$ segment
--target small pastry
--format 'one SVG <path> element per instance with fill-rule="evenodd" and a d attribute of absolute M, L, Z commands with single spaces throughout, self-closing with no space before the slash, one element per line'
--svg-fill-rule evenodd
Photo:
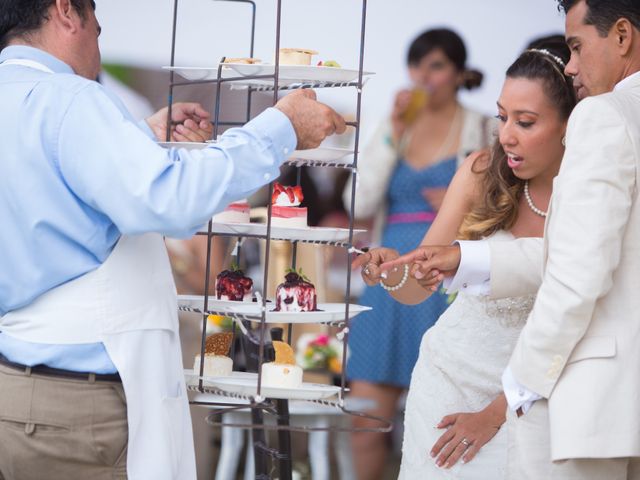
<path fill-rule="evenodd" d="M 205 349 L 204 369 L 203 376 L 212 377 L 230 376 L 232 372 L 233 362 L 231 358 L 227 356 L 230 349 L 233 336 L 231 332 L 225 332 L 209 335 L 206 340 Z M 195 358 L 193 370 L 196 375 L 199 375 L 200 370 L 201 358 L 200 354 L 196 354 Z"/>

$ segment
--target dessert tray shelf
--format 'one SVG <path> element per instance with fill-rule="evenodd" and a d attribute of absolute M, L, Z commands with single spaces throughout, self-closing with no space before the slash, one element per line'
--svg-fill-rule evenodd
<path fill-rule="evenodd" d="M 353 87 L 360 88 L 360 85 L 356 82 L 320 82 L 312 83 L 305 82 L 301 83 L 295 83 L 287 85 L 280 85 L 276 90 L 281 91 L 300 89 L 306 89 L 311 88 L 315 89 L 322 88 L 338 88 Z M 231 86 L 232 89 L 242 89 L 251 88 L 252 91 L 263 92 L 267 92 L 274 91 L 273 85 L 269 86 L 265 85 L 249 87 L 248 85 L 243 85 L 242 82 Z M 367 79 L 363 79 L 363 86 L 367 81 Z"/>
<path fill-rule="evenodd" d="M 180 86 L 204 84 L 225 83 L 230 83 L 230 90 L 243 90 L 253 92 L 263 92 L 286 91 L 301 89 L 324 89 L 354 87 L 360 88 L 360 84 L 356 82 L 317 82 L 313 83 L 307 82 L 293 83 L 284 85 L 280 84 L 276 90 L 273 85 L 259 84 L 251 84 L 248 80 L 243 78 L 242 80 L 236 78 L 234 81 L 226 80 L 198 80 L 178 82 L 174 82 L 172 86 Z M 367 79 L 363 79 L 362 87 L 367 83 Z M 259 78 L 271 78 L 273 83 L 273 76 Z"/>
<path fill-rule="evenodd" d="M 286 393 L 261 389 L 261 395 L 257 396 L 257 387 L 252 387 L 249 394 L 238 393 L 215 386 L 219 382 L 212 378 L 200 377 L 189 370 L 185 370 L 185 380 L 193 405 L 219 407 L 206 418 L 207 424 L 218 427 L 233 427 L 247 429 L 255 429 L 259 427 L 254 424 L 238 422 L 243 417 L 221 420 L 220 414 L 234 411 L 245 412 L 253 408 L 259 408 L 268 415 L 265 422 L 259 426 L 260 429 L 304 432 L 319 431 L 333 431 L 346 432 L 362 431 L 391 432 L 392 426 L 390 421 L 360 412 L 375 406 L 375 402 L 359 397 L 342 396 L 339 388 L 326 385 L 307 384 L 302 389 L 293 389 Z M 292 425 L 277 425 L 274 420 L 277 415 L 277 399 L 290 401 L 292 413 L 311 417 L 348 414 L 363 417 L 378 422 L 381 426 L 374 428 L 358 428 L 334 422 L 314 422 L 310 425 L 296 423 Z M 250 375 L 243 372 L 233 372 L 233 376 Z M 277 397 L 270 397 L 267 393 L 275 393 Z M 268 422 L 270 415 L 272 421 Z"/>
<path fill-rule="evenodd" d="M 188 84 L 197 83 L 229 83 L 234 87 L 251 88 L 255 91 L 273 91 L 275 80 L 275 64 L 246 64 L 220 63 L 219 65 L 210 67 L 164 66 L 165 70 L 172 71 L 186 79 Z M 309 88 L 359 87 L 359 71 L 352 69 L 307 65 L 280 65 L 278 71 L 278 90 Z M 363 72 L 363 77 L 370 77 L 373 72 Z"/>
<path fill-rule="evenodd" d="M 233 372 L 231 376 L 221 377 L 202 377 L 203 388 L 204 392 L 211 393 L 235 394 L 247 399 L 253 399 L 257 398 L 258 380 L 258 375 L 254 373 L 238 372 Z M 304 400 L 319 400 L 334 397 L 340 394 L 341 388 L 337 386 L 311 383 L 303 383 L 298 387 L 290 388 L 261 385 L 260 397 L 275 399 Z M 199 377 L 190 370 L 185 370 L 185 381 L 188 387 L 199 387 Z"/>
<path fill-rule="evenodd" d="M 355 167 L 349 163 L 341 163 L 325 161 L 312 161 L 297 159 L 291 159 L 285 162 L 285 164 L 290 166 L 297 167 L 305 166 L 318 167 L 329 167 L 334 168 L 353 169 L 354 171 Z"/>
<path fill-rule="evenodd" d="M 227 316 L 236 319 L 257 322 L 262 321 L 262 305 L 258 303 L 222 301 L 209 297 L 208 308 L 204 310 L 204 296 L 192 296 L 180 295 L 178 299 L 178 307 L 180 311 L 202 314 Z M 318 303 L 318 311 L 304 312 L 295 312 L 273 311 L 275 303 L 271 302 L 265 306 L 265 322 L 271 324 L 297 324 L 320 323 L 335 326 L 342 326 L 347 318 L 346 305 L 341 303 Z M 350 304 L 348 315 L 350 319 L 361 313 L 372 309 L 366 306 Z"/>
<path fill-rule="evenodd" d="M 345 247 L 349 246 L 348 242 L 350 229 L 317 227 L 296 228 L 286 227 L 271 226 L 270 238 L 267 235 L 267 225 L 260 223 L 212 223 L 211 228 L 211 234 L 220 236 L 243 237 L 265 239 L 280 240 Z M 205 226 L 200 229 L 199 234 L 209 234 L 208 226 Z M 366 232 L 365 230 L 353 229 L 353 235 Z"/>
<path fill-rule="evenodd" d="M 295 150 L 291 156 L 285 163 L 289 165 L 298 167 L 303 166 L 328 167 L 354 169 L 353 160 L 354 153 L 353 149 L 338 147 L 321 146 L 317 148 L 304 150 Z M 160 147 L 171 149 L 201 150 L 215 143 L 212 140 L 208 142 L 157 142 Z"/>

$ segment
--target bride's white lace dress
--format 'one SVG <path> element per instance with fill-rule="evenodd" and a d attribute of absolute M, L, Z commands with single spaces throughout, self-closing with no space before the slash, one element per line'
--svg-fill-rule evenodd
<path fill-rule="evenodd" d="M 472 461 L 465 465 L 460 460 L 450 469 L 438 468 L 429 453 L 433 445 L 444 431 L 434 427 L 444 416 L 458 412 L 472 412 L 482 410 L 501 393 L 501 375 L 508 362 L 515 343 L 533 305 L 534 296 L 497 300 L 459 293 L 452 305 L 423 337 L 418 360 L 414 368 L 406 404 L 401 471 L 399 478 L 403 480 L 460 479 L 499 480 L 506 476 L 507 449 L 506 428 L 501 428 L 491 441 L 486 444 Z"/>

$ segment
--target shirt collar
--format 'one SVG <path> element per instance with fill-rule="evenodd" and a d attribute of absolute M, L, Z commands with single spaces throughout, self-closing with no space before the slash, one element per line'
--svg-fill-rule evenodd
<path fill-rule="evenodd" d="M 47 67 L 55 73 L 75 73 L 71 67 L 56 57 L 43 50 L 24 45 L 12 45 L 7 47 L 0 52 L 0 62 L 1 62 L 11 59 L 26 59 L 41 63 Z"/>
<path fill-rule="evenodd" d="M 616 84 L 614 88 L 614 91 L 621 89 L 630 87 L 632 83 L 639 82 L 640 80 L 640 71 L 626 77 Z"/>

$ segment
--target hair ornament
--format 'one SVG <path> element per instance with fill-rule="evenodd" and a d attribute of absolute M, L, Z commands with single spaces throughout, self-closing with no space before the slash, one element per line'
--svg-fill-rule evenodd
<path fill-rule="evenodd" d="M 549 50 L 545 49 L 537 49 L 533 48 L 535 49 L 529 49 L 525 51 L 528 52 L 533 52 L 541 54 L 551 59 L 561 67 L 561 68 L 563 72 L 566 67 L 566 65 L 564 61 L 558 56 L 550 52 Z"/>

